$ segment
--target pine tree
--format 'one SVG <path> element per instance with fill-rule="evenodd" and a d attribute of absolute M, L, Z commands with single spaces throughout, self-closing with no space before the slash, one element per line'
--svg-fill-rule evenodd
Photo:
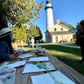
<path fill-rule="evenodd" d="M 39 32 L 39 36 L 34 38 L 36 39 L 34 40 L 41 40 L 43 36 L 42 35 L 40 28 L 37 26 L 35 27 L 37 28 Z"/>

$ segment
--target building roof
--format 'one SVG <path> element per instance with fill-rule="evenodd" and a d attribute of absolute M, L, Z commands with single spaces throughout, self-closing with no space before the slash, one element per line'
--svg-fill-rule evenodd
<path fill-rule="evenodd" d="M 74 34 L 68 31 L 59 31 L 57 32 L 50 32 L 51 35 L 56 35 L 67 34 Z"/>
<path fill-rule="evenodd" d="M 60 23 L 59 25 L 68 29 L 70 28 Z"/>
<path fill-rule="evenodd" d="M 61 25 L 60 26 L 65 28 L 69 30 L 69 27 L 66 26 L 60 23 L 59 24 L 55 24 L 52 28 L 48 28 L 51 29 L 57 25 Z"/>

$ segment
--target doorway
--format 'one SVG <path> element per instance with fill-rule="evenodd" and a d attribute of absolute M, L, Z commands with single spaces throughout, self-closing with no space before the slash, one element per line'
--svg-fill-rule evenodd
<path fill-rule="evenodd" d="M 56 43 L 58 43 L 58 36 L 56 36 Z"/>

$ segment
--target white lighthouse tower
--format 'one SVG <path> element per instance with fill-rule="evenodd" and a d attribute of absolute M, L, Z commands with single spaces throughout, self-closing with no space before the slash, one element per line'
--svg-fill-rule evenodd
<path fill-rule="evenodd" d="M 53 8 L 51 4 L 50 0 L 47 0 L 46 3 L 46 8 L 45 6 L 46 14 L 46 25 L 47 31 L 50 27 L 51 29 L 54 25 L 53 18 Z"/>

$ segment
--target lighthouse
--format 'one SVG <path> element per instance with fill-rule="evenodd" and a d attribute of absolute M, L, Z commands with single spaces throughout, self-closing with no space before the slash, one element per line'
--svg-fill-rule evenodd
<path fill-rule="evenodd" d="M 46 14 L 46 30 L 48 30 L 48 29 L 53 27 L 54 26 L 53 17 L 53 8 L 51 4 L 50 0 L 47 0 L 46 3 L 46 8 L 45 6 Z"/>

